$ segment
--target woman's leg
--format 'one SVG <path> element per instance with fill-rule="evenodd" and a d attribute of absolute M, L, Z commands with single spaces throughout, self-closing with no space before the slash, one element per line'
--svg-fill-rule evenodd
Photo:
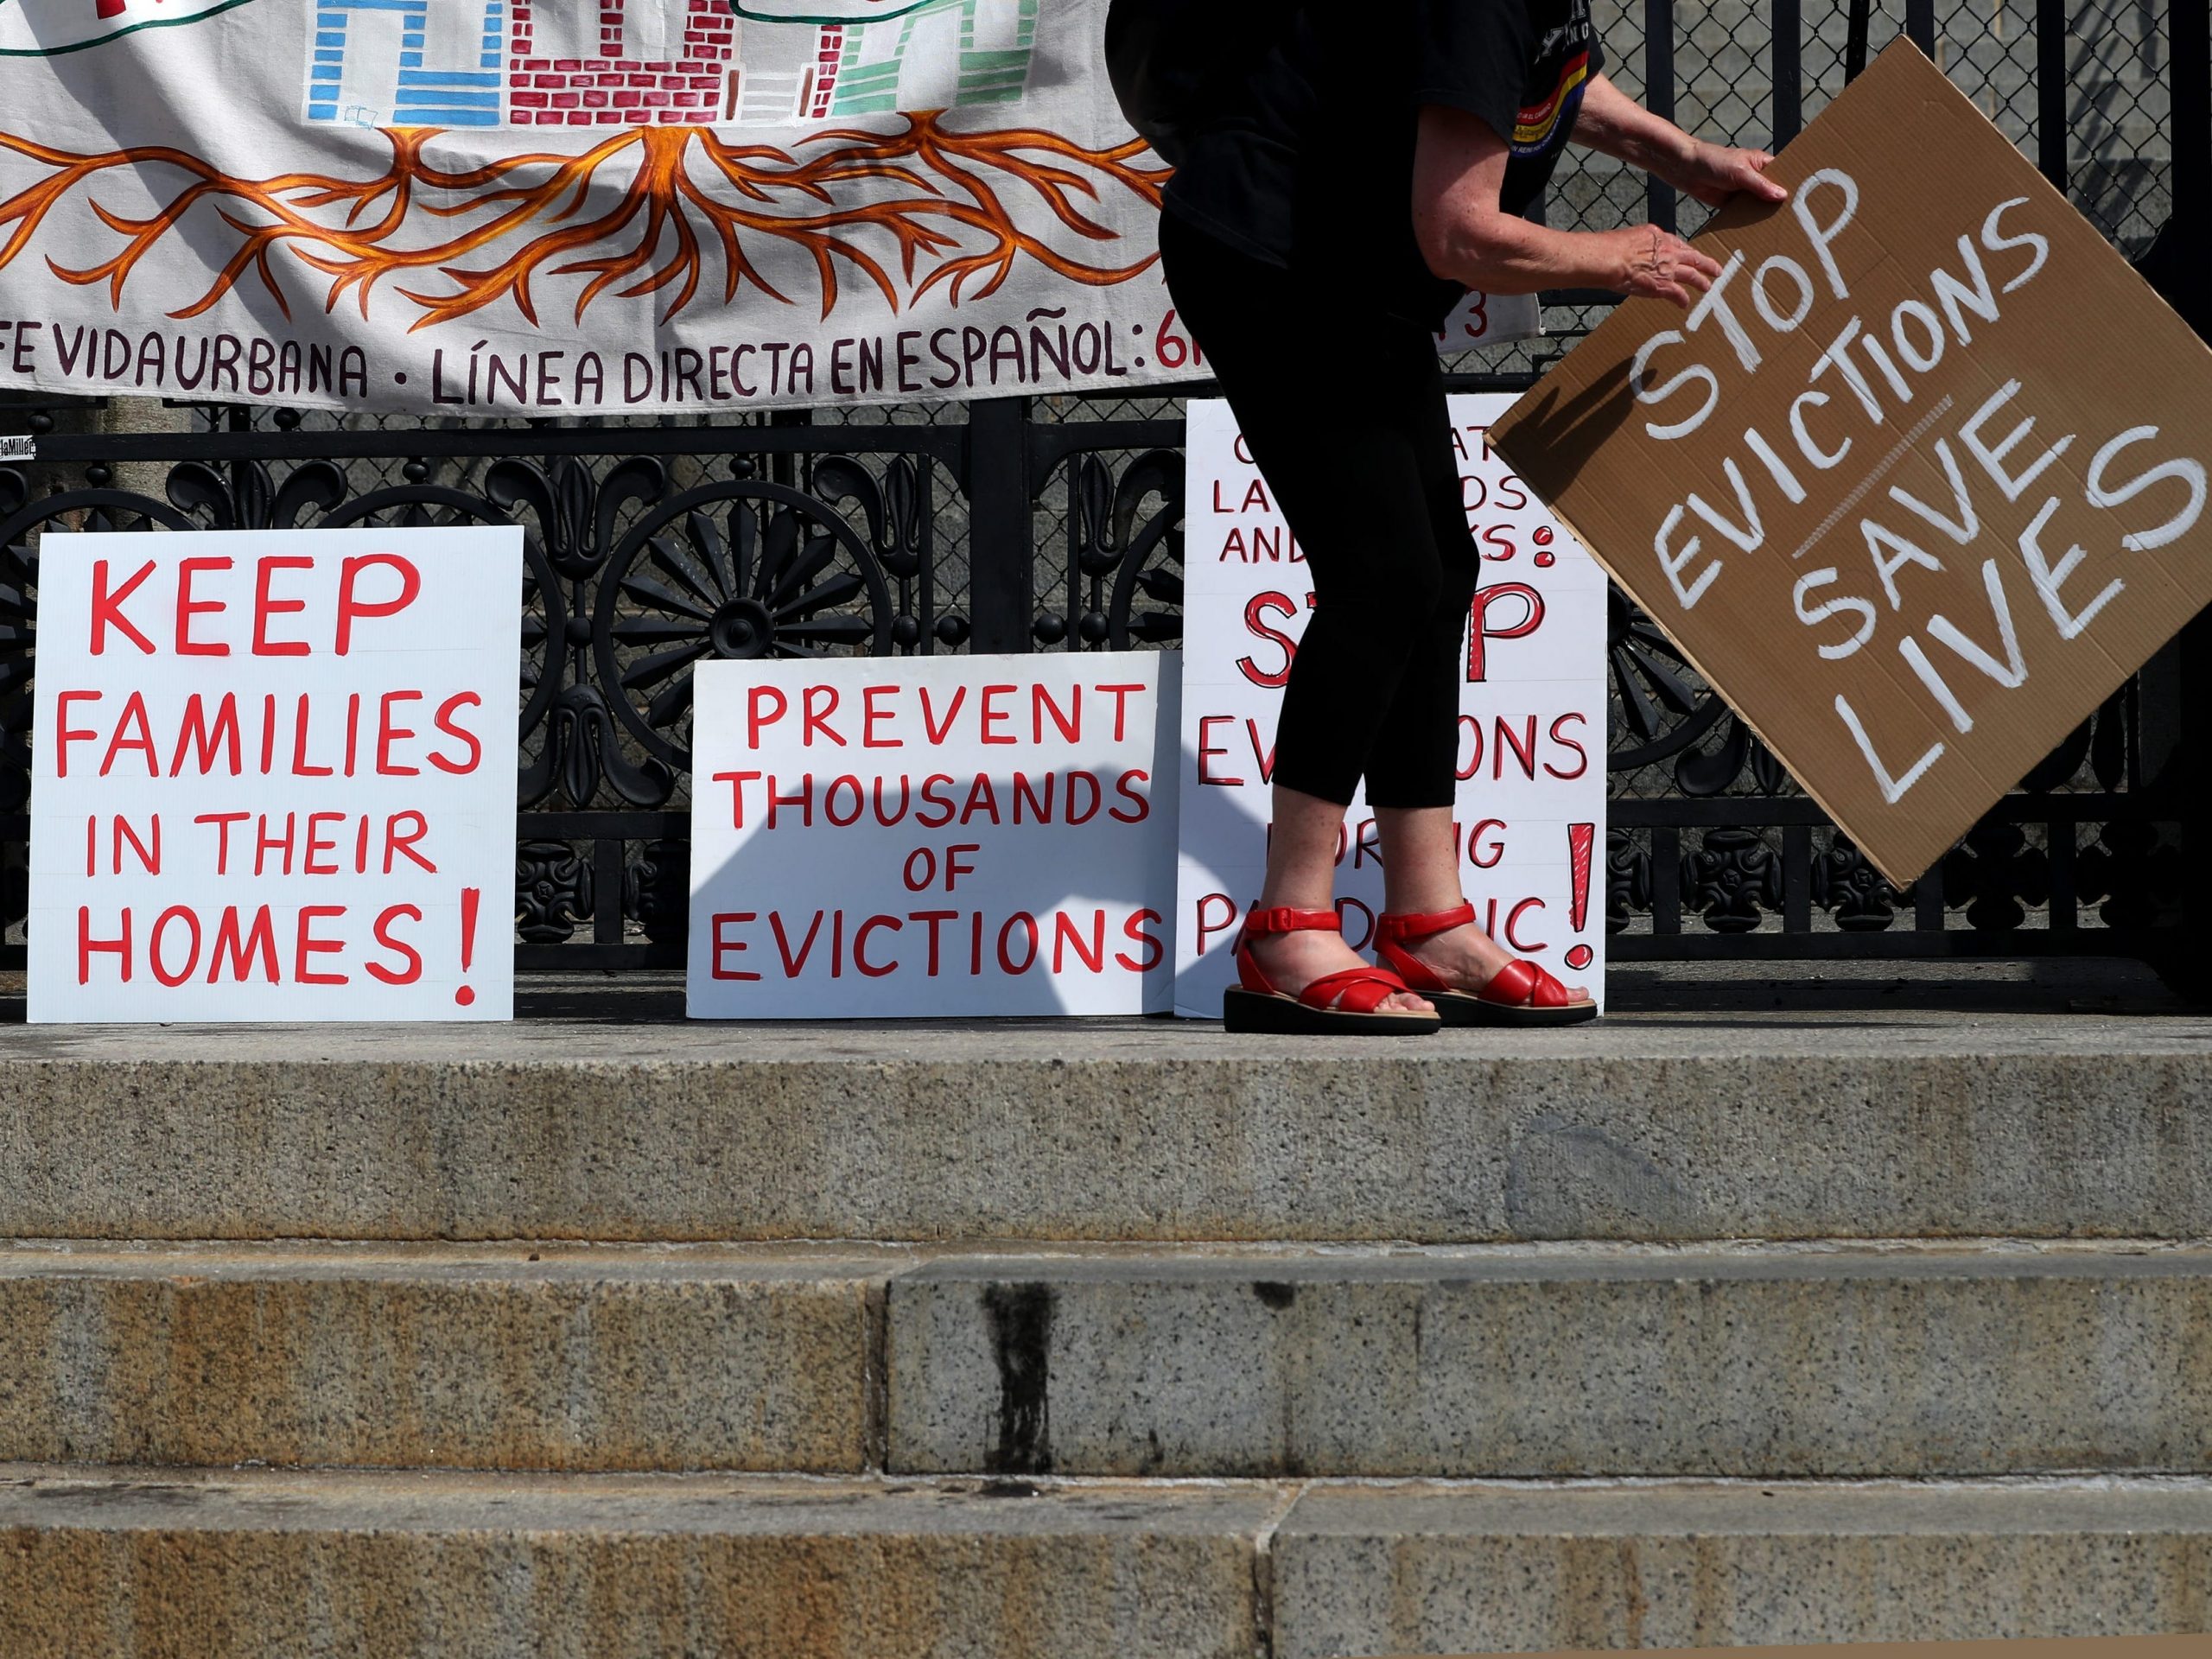
<path fill-rule="evenodd" d="M 1436 574 L 1427 605 L 1405 615 L 1393 643 L 1404 661 L 1404 670 L 1366 766 L 1366 798 L 1370 807 L 1382 810 L 1443 809 L 1448 836 L 1449 810 L 1457 798 L 1457 762 L 1465 632 L 1480 570 L 1479 550 L 1466 518 L 1457 448 L 1442 372 L 1432 341 L 1423 335 L 1402 371 L 1401 442 L 1414 474 L 1414 483 Z"/>
<path fill-rule="evenodd" d="M 1438 602 L 1418 639 L 1384 737 L 1370 760 L 1368 791 L 1384 868 L 1385 907 L 1393 913 L 1426 914 L 1456 909 L 1464 899 L 1453 832 L 1459 715 L 1466 626 L 1480 570 L 1479 550 L 1467 523 L 1452 427 L 1440 372 L 1427 404 L 1428 423 L 1415 448 L 1443 575 Z M 1514 958 L 1479 927 L 1470 925 L 1431 936 L 1413 947 L 1413 953 L 1454 987 L 1477 990 Z M 1568 986 L 1571 998 L 1584 1000 L 1583 987 Z"/>
<path fill-rule="evenodd" d="M 1333 335 L 1336 351 L 1325 364 L 1286 347 L 1310 330 L 1313 308 L 1285 274 L 1237 255 L 1168 216 L 1160 238 L 1172 292 L 1236 412 L 1246 442 L 1303 552 L 1315 594 L 1313 613 L 1294 658 L 1277 728 L 1272 825 L 1262 906 L 1319 909 L 1332 906 L 1335 864 L 1344 812 L 1396 697 L 1407 664 L 1406 637 L 1437 605 L 1440 579 L 1420 472 L 1408 441 L 1409 338 L 1433 374 L 1433 348 L 1416 327 L 1382 323 Z M 1266 937 L 1254 945 L 1261 967 L 1286 991 L 1360 963 L 1338 935 L 1309 932 Z M 1392 997 L 1387 1007 L 1426 1008 L 1423 998 Z"/>
<path fill-rule="evenodd" d="M 1464 899 L 1452 828 L 1453 809 L 1448 808 L 1376 809 L 1377 837 L 1384 868 L 1385 909 L 1392 913 L 1426 914 L 1455 909 Z M 1470 925 L 1433 935 L 1406 948 L 1452 986 L 1469 991 L 1478 989 L 1514 958 L 1512 952 L 1497 943 L 1478 925 Z M 1580 985 L 1570 984 L 1566 988 L 1572 1001 L 1586 1001 L 1588 992 Z"/>

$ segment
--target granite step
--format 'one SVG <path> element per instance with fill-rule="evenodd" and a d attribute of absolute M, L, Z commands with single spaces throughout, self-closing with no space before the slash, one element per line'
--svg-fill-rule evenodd
<path fill-rule="evenodd" d="M 1144 1252 L 948 1258 L 913 1267 L 887 1286 L 888 1467 L 902 1471 L 1264 1477 L 1948 1477 L 2089 1471 L 2212 1473 L 2212 1249 L 1986 1245 L 1976 1247 L 1662 1249 L 1612 1246 L 1284 1253 Z"/>
<path fill-rule="evenodd" d="M 1271 1041 L 1160 1020 L 727 1027 L 575 1016 L 390 1035 L 348 1028 L 0 1028 L 0 1238 L 721 1241 L 794 1238 L 1500 1242 L 1522 1240 L 2212 1236 L 2212 1020 L 1953 1011 L 1919 1003 L 1902 980 L 1882 1007 L 1761 1016 L 1683 1006 L 1563 1033 L 1454 1032 L 1378 1051 L 1355 1039 Z"/>
<path fill-rule="evenodd" d="M 1278 1659 L 1875 1642 L 1932 1642 L 2202 1633 L 2212 1577 L 2212 1486 L 2191 1481 L 1800 1484 L 1606 1483 L 1570 1485 L 1318 1485 L 1307 1491 L 1271 1540 L 1270 1572 Z"/>
<path fill-rule="evenodd" d="M 0 1465 L 0 1651 L 51 1659 L 287 1659 L 321 1652 L 404 1652 L 425 1659 L 622 1659 L 686 1652 L 760 1659 L 821 1654 L 845 1659 L 1284 1659 L 1542 1649 L 2170 1634 L 2202 1630 L 2212 1563 L 2212 1487 L 2202 1480 L 2003 1483 L 1470 1484 L 817 1480 L 785 1477 L 315 1474 Z"/>
<path fill-rule="evenodd" d="M 2142 1244 L 1344 1247 L 1033 1247 L 1027 1253 L 855 1246 L 114 1245 L 74 1243 L 0 1249 L 0 1461 L 499 1470 L 1220 1477 L 1947 1477 L 2085 1471 L 2212 1473 L 2212 1249 Z"/>
<path fill-rule="evenodd" d="M 0 1460 L 598 1471 L 726 1469 L 806 1472 L 857 1471 L 876 1460 L 881 1289 L 905 1253 L 869 1248 L 299 1245 L 71 1245 L 0 1249 Z"/>
<path fill-rule="evenodd" d="M 975 1483 L 925 1485 L 785 1478 L 128 1472 L 0 1465 L 0 1652 L 48 1659 L 295 1659 L 319 1654 L 406 1654 L 411 1659 L 658 1659 L 690 1653 L 724 1659 L 918 1659 L 918 1655 L 1011 1659 L 1251 1659 L 1257 1639 L 1256 1537 L 1287 1498 L 1274 1491 L 1091 1487 L 1016 1500 Z"/>

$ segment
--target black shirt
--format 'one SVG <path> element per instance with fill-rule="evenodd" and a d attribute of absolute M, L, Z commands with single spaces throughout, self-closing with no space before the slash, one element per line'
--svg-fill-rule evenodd
<path fill-rule="evenodd" d="M 1433 104 L 1469 111 L 1486 123 L 1510 147 L 1501 206 L 1522 214 L 1535 202 L 1573 130 L 1587 78 L 1599 71 L 1603 58 L 1586 0 L 1306 0 L 1281 11 L 1267 39 L 1249 41 L 1249 68 L 1224 80 L 1218 112 L 1201 124 L 1166 194 L 1166 208 L 1249 256 L 1289 270 L 1354 302 L 1366 302 L 1434 327 L 1462 292 L 1430 274 L 1418 251 L 1412 224 L 1412 175 L 1419 107 Z"/>

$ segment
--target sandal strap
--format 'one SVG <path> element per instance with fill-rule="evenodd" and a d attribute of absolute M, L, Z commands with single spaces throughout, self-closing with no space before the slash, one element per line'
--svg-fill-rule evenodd
<path fill-rule="evenodd" d="M 1387 998 L 1408 988 L 1395 975 L 1378 967 L 1364 966 L 1321 976 L 1309 983 L 1296 998 L 1304 1006 L 1323 1010 L 1335 1009 L 1355 1014 L 1371 1014 Z"/>
<path fill-rule="evenodd" d="M 1289 907 L 1262 908 L 1255 906 L 1249 912 L 1233 947 L 1240 983 L 1247 989 L 1270 995 L 1281 994 L 1250 950 L 1251 942 L 1257 938 L 1306 931 L 1341 931 L 1341 918 L 1336 910 L 1306 910 Z"/>
<path fill-rule="evenodd" d="M 1517 958 L 1501 969 L 1475 994 L 1478 1001 L 1503 1006 L 1557 1008 L 1570 1006 L 1571 1001 L 1562 983 L 1535 963 Z"/>
<path fill-rule="evenodd" d="M 1335 909 L 1306 910 L 1290 907 L 1262 908 L 1255 906 L 1247 914 L 1243 925 L 1243 934 L 1249 938 L 1306 931 L 1342 931 L 1342 919 Z"/>
<path fill-rule="evenodd" d="M 1459 906 L 1442 912 L 1423 913 L 1404 912 L 1384 912 L 1376 919 L 1376 939 L 1397 944 L 1413 943 L 1453 928 L 1473 924 L 1477 917 L 1473 904 L 1463 900 Z"/>
<path fill-rule="evenodd" d="M 1454 992 L 1455 988 L 1410 951 L 1407 946 L 1439 933 L 1475 922 L 1473 905 L 1465 901 L 1453 909 L 1435 912 L 1384 912 L 1376 918 L 1375 946 L 1377 956 L 1401 976 L 1410 988 L 1424 994 Z"/>

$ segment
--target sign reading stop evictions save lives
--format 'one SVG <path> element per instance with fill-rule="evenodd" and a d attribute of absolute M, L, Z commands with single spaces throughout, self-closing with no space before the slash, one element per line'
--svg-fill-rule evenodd
<path fill-rule="evenodd" d="M 1656 301 L 1630 301 L 1497 425 L 1494 442 L 1889 878 L 1914 880 L 2212 596 L 2212 528 L 2204 519 L 2212 437 L 2212 353 L 1918 50 L 1901 41 L 1820 115 L 1772 169 L 1794 195 L 1781 209 L 1732 206 L 1699 240 L 1724 274 L 1687 317 Z"/>
<path fill-rule="evenodd" d="M 41 547 L 29 953 L 32 1020 L 508 1019 L 512 1014 L 511 903 L 522 531 L 482 528 L 47 536 Z"/>

